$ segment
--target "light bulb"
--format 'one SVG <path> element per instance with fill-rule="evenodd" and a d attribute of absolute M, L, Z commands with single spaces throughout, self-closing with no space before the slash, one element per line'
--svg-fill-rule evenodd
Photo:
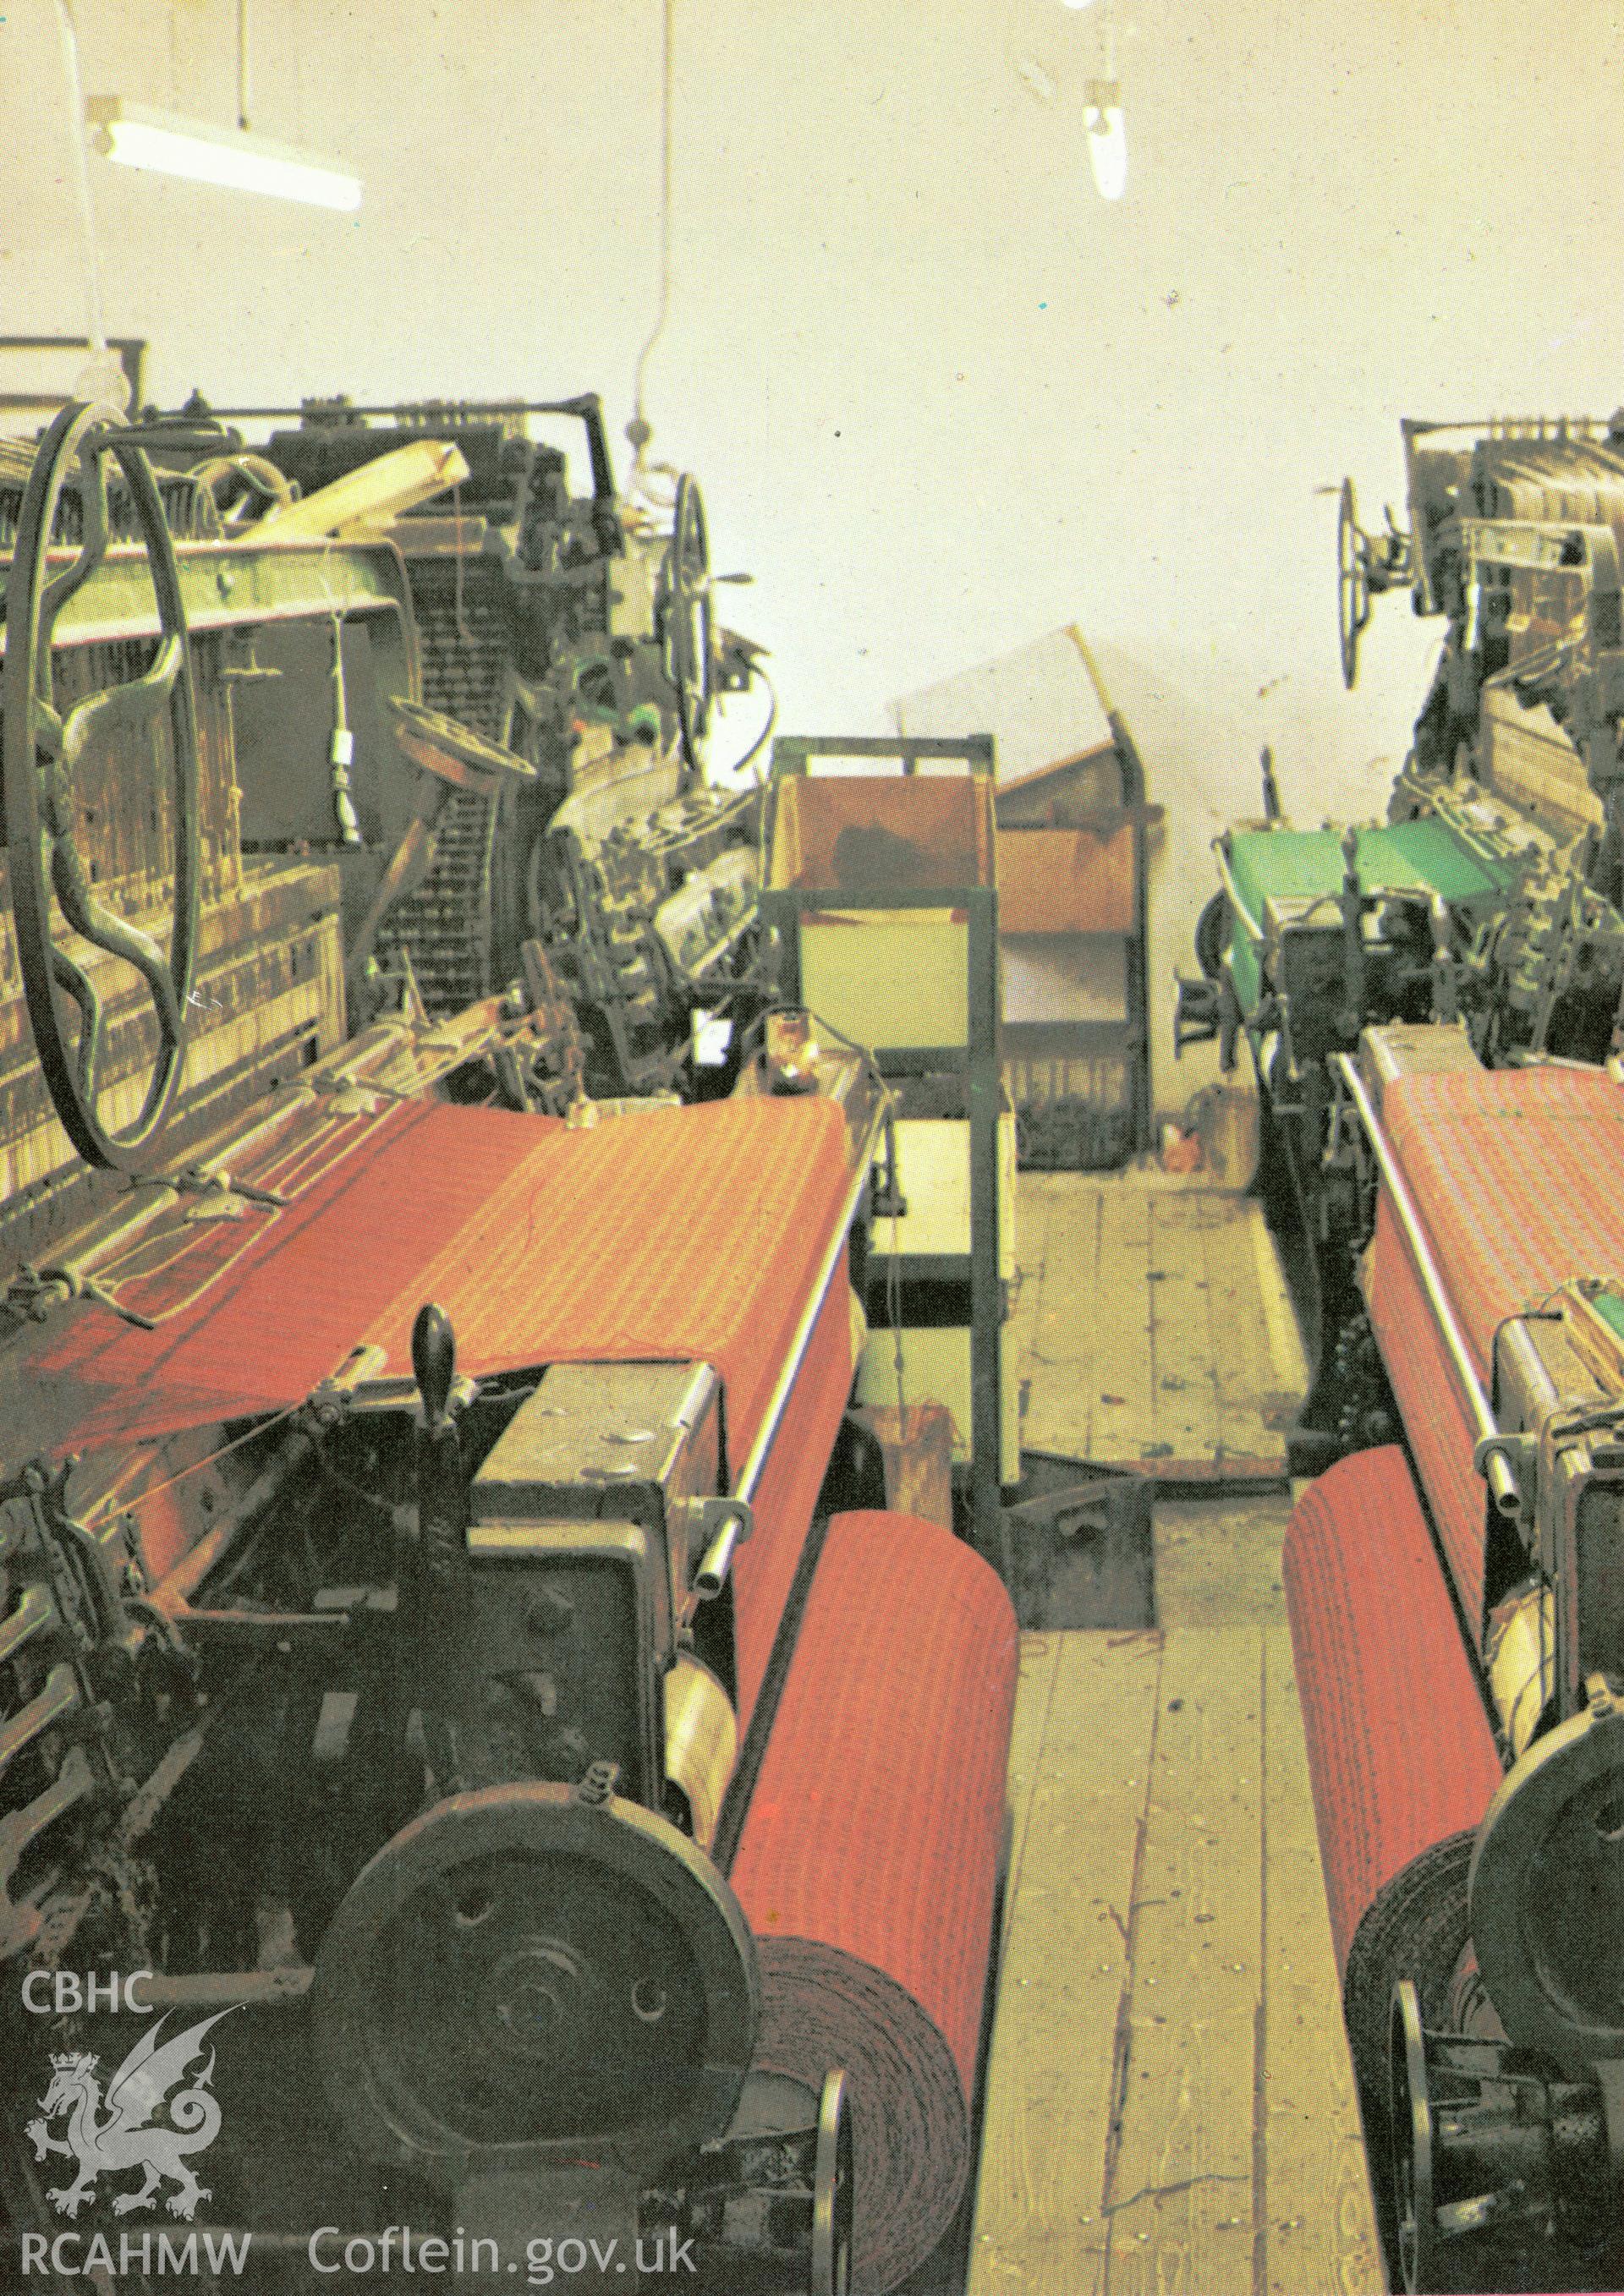
<path fill-rule="evenodd" d="M 1121 199 L 1125 188 L 1127 160 L 1124 118 L 1119 83 L 1111 81 L 1089 81 L 1086 93 L 1085 126 L 1087 134 L 1089 156 L 1095 185 L 1101 196 L 1110 201 Z"/>

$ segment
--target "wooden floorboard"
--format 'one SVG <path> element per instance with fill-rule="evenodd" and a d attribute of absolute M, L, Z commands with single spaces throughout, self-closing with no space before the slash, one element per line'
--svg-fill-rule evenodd
<path fill-rule="evenodd" d="M 1150 1216 L 1149 1265 L 1147 1268 L 1155 1391 L 1154 1456 L 1178 1460 L 1217 1459 L 1223 1447 L 1218 1390 L 1208 1306 L 1208 1238 L 1212 1228 L 1228 1223 L 1232 1207 L 1206 1194 L 1171 1192 L 1145 1198 Z"/>
<path fill-rule="evenodd" d="M 1157 1710 L 1161 1637 L 1077 1633 L 1051 1637 L 1058 1654 L 1006 1940 L 988 2078 L 978 2208 L 968 2287 L 972 2295 L 1104 2296 L 1103 2169 L 1116 2100 L 1118 2035 L 1127 1980 L 1128 1928 Z"/>
<path fill-rule="evenodd" d="M 1288 1297 L 1259 1204 L 1246 1196 L 1177 1176 L 1136 1170 L 1118 1175 L 1022 1175 L 1017 1223 L 1021 1287 L 1011 1333 L 1022 1382 L 1022 1447 L 1099 1464 L 1136 1466 L 1164 1484 L 1280 1484 L 1286 1474 L 1285 1431 L 1307 1386 L 1307 1369 Z"/>
<path fill-rule="evenodd" d="M 1257 2228 L 1254 2108 L 1262 1942 L 1261 1636 L 1256 1628 L 1172 1630 L 1166 1637 L 1143 1858 L 1130 1932 L 1130 1982 L 1121 2132 L 1109 2173 L 1110 2296 L 1251 2296 Z"/>
<path fill-rule="evenodd" d="M 1272 2296 L 1373 2296 L 1385 2286 L 1350 2063 L 1339 2028 L 1328 2028 L 1326 2005 L 1339 1989 L 1325 1909 L 1323 1882 L 1288 1629 L 1280 1623 L 1264 1629 L 1265 1793 L 1264 2022 L 1261 2098 L 1267 2185 L 1267 2289 Z"/>
<path fill-rule="evenodd" d="M 1092 1442 L 1094 1402 L 1097 1384 L 1094 1351 L 1095 1319 L 1092 1306 L 1098 1293 L 1100 1199 L 1096 1189 L 1067 1195 L 1046 1190 L 1038 1257 L 1031 1261 L 1022 1259 L 1023 1283 L 1032 1283 L 1036 1302 L 1028 1349 L 1029 1373 L 1028 1410 L 1022 1434 L 1022 1447 L 1084 1457 L 1091 1454 L 1072 1447 Z"/>
<path fill-rule="evenodd" d="M 1150 1199 L 1144 1192 L 1111 1182 L 1098 1184 L 1100 1245 L 1097 1291 L 1083 1309 L 1097 1330 L 1098 1391 L 1095 1407 L 1094 1446 L 1087 1457 L 1105 1464 L 1131 1464 L 1158 1456 L 1158 1397 L 1152 1345 Z"/>
<path fill-rule="evenodd" d="M 1251 1208 L 1255 1217 L 1225 1221 L 1207 1239 L 1208 1326 L 1219 1403 L 1221 1444 L 1226 1455 L 1269 1456 L 1280 1450 L 1282 1430 L 1307 1389 L 1306 1373 L 1290 1393 L 1280 1390 L 1268 1321 L 1263 1308 L 1256 1247 L 1257 1230 L 1267 1231 L 1257 1207 Z"/>
<path fill-rule="evenodd" d="M 1280 1549 L 1292 1504 L 1290 1493 L 1283 1490 L 1199 1499 L 1158 1499 L 1153 1518 L 1153 1562 L 1157 1621 L 1166 1628 L 1278 1624 L 1284 1618 Z"/>
<path fill-rule="evenodd" d="M 1020 1668 L 1008 1770 L 1009 1834 L 1004 1907 L 1004 1934 L 1007 1936 L 1018 1895 L 1045 1733 L 1048 1729 L 1061 1648 L 1060 1636 L 1027 1633 L 1021 1637 Z"/>
<path fill-rule="evenodd" d="M 969 2296 L 1380 2296 L 1384 2285 L 1342 2026 L 1276 1562 L 1284 1505 L 1259 1526 L 1227 1612 L 1204 1600 L 1197 1570 L 1169 1607 L 1185 1621 L 1139 1636 L 1074 1633 L 1025 1637 L 1012 1779 L 1015 1850 L 988 2091 Z M 1215 1554 L 1241 1508 L 1193 1501 L 1169 1512 L 1193 1546 L 1204 1512 Z"/>

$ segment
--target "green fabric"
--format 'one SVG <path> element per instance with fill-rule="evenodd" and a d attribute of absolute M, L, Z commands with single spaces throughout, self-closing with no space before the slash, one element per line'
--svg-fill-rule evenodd
<path fill-rule="evenodd" d="M 1448 824 L 1432 818 L 1357 831 L 1357 867 L 1361 885 L 1369 893 L 1421 889 L 1452 904 L 1491 901 L 1507 892 L 1516 874 L 1511 864 L 1498 868 L 1473 853 Z M 1263 926 L 1267 902 L 1326 901 L 1309 929 L 1338 930 L 1341 921 L 1336 903 L 1345 877 L 1341 832 L 1334 829 L 1303 831 L 1233 832 L 1228 841 L 1230 870 L 1240 898 L 1257 925 Z M 1230 968 L 1243 1012 L 1251 1013 L 1262 994 L 1261 950 L 1237 919 L 1231 940 Z"/>
<path fill-rule="evenodd" d="M 1370 892 L 1421 886 L 1451 902 L 1466 902 L 1503 892 L 1512 881 L 1512 869 L 1495 869 L 1473 854 L 1445 823 L 1424 819 L 1390 826 L 1362 829 L 1357 832 L 1357 866 L 1361 883 Z M 1260 924 L 1265 900 L 1305 899 L 1341 893 L 1344 872 L 1341 832 L 1332 830 L 1242 832 L 1231 835 L 1230 866 L 1243 902 Z"/>
<path fill-rule="evenodd" d="M 1229 953 L 1229 970 L 1243 1013 L 1249 1015 L 1254 1011 L 1261 996 L 1262 988 L 1259 945 L 1254 942 L 1236 919 L 1232 931 Z"/>

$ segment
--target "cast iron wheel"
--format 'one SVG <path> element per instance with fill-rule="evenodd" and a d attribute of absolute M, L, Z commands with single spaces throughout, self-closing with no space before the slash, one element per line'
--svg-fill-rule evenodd
<path fill-rule="evenodd" d="M 184 1067 L 199 902 L 200 755 L 186 625 L 174 549 L 150 463 L 111 408 L 72 403 L 48 429 L 24 494 L 5 601 L 7 639 L 0 705 L 4 719 L 4 806 L 15 929 L 29 1016 L 53 1105 L 73 1144 L 90 1162 L 134 1175 L 152 1168 L 161 1154 L 163 1127 Z M 113 736 L 159 778 L 160 726 L 167 719 L 170 750 L 173 908 L 168 950 L 100 902 L 77 835 L 75 770 L 90 742 Z M 79 700 L 63 714 L 56 706 L 52 642 L 59 614 L 103 561 L 109 540 L 107 459 L 116 460 L 136 513 L 156 601 L 160 635 L 144 674 Z M 157 1020 L 158 1048 L 138 1112 L 121 1131 L 103 1122 L 99 1106 L 106 1029 L 102 997 L 87 973 L 53 936 L 52 890 L 69 926 L 92 946 L 130 964 L 145 982 Z M 64 487 L 77 474 L 82 505 L 82 535 L 74 562 L 53 578 L 49 571 L 51 534 Z M 70 1046 L 61 995 L 78 1009 L 77 1041 Z"/>
<path fill-rule="evenodd" d="M 662 1818 L 619 1796 L 595 1801 L 581 1789 L 521 1782 L 465 1792 L 432 1806 L 383 1846 L 357 1876 L 332 1921 L 316 1958 L 311 2013 L 317 2065 L 332 2106 L 364 2157 L 455 2181 L 471 2160 L 521 2145 L 605 2144 L 650 2172 L 684 2148 L 718 2138 L 729 2123 L 750 2064 L 760 2013 L 756 1947 L 727 1885 L 695 1844 Z"/>
<path fill-rule="evenodd" d="M 855 2195 L 854 2138 L 847 2080 L 844 2071 L 833 2070 L 825 2079 L 821 2094 L 816 2144 L 809 2283 L 810 2296 L 850 2296 Z"/>
<path fill-rule="evenodd" d="M 696 778 L 701 774 L 701 748 L 708 731 L 713 689 L 712 618 L 708 539 L 702 499 L 696 480 L 685 473 L 677 481 L 672 532 L 660 572 L 657 615 L 664 674 L 674 693 L 684 761 Z"/>
<path fill-rule="evenodd" d="M 1415 1983 L 1406 1979 L 1395 1987 L 1390 2019 L 1390 2113 L 1393 2196 L 1401 2274 L 1408 2296 L 1433 2286 L 1438 2254 L 1433 2175 L 1433 2129 L 1420 1998 Z"/>
<path fill-rule="evenodd" d="M 1234 924 L 1233 913 L 1227 895 L 1221 890 L 1210 898 L 1199 916 L 1193 936 L 1194 953 L 1203 976 L 1210 980 L 1218 980 L 1223 975 L 1223 960 L 1230 943 Z"/>

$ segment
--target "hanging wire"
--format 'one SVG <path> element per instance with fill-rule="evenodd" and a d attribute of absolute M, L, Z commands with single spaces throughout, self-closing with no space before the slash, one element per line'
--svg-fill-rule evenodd
<path fill-rule="evenodd" d="M 69 90 L 70 116 L 70 125 L 75 185 L 85 250 L 88 340 L 93 354 L 106 352 L 100 276 L 100 265 L 85 130 L 85 106 L 77 23 L 70 0 L 55 0 Z"/>
<path fill-rule="evenodd" d="M 250 129 L 250 53 L 249 0 L 237 0 L 237 123 L 240 129 L 246 132 Z"/>
<path fill-rule="evenodd" d="M 640 479 L 644 468 L 644 452 L 652 432 L 644 413 L 644 383 L 649 360 L 664 335 L 669 314 L 671 283 L 673 60 L 675 0 L 662 0 L 661 81 L 659 291 L 654 324 L 637 357 L 634 382 L 634 415 L 626 433 L 635 450 L 635 466 Z"/>

